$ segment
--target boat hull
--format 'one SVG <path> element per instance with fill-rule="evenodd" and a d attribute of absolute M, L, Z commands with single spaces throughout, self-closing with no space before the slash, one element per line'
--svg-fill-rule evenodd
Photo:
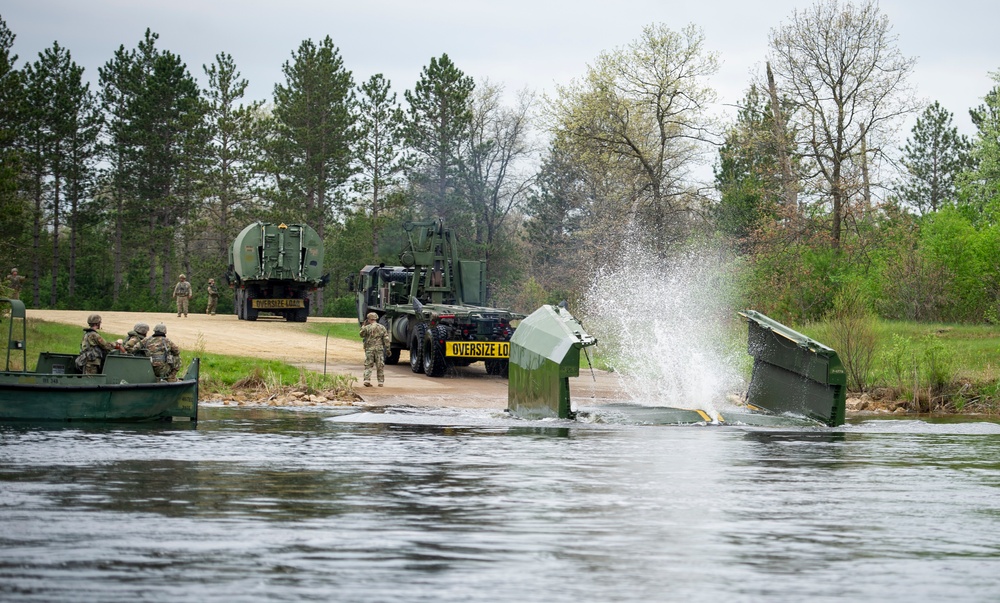
<path fill-rule="evenodd" d="M 7 371 L 0 373 L 0 421 L 113 421 L 130 422 L 187 420 L 196 421 L 198 409 L 198 359 L 195 358 L 184 379 L 173 382 L 129 382 L 109 374 L 90 375 Z"/>

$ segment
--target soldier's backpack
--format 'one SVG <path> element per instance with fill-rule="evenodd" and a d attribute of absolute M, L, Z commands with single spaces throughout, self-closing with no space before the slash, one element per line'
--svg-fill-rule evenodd
<path fill-rule="evenodd" d="M 87 346 L 75 359 L 75 365 L 78 371 L 82 373 L 88 363 L 101 361 L 103 357 L 100 348 L 93 346 Z"/>

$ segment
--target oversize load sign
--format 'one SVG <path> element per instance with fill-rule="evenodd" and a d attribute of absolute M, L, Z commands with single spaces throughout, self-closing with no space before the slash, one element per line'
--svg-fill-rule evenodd
<path fill-rule="evenodd" d="M 463 341 L 448 341 L 445 345 L 445 355 L 449 357 L 499 358 L 508 358 L 510 345 L 509 342 L 485 342 Z"/>
<path fill-rule="evenodd" d="M 300 299 L 251 299 L 253 309 L 279 309 L 304 308 L 305 306 L 304 300 Z"/>

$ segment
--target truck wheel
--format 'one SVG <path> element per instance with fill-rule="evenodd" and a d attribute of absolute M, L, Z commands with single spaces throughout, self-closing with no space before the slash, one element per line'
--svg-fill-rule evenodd
<path fill-rule="evenodd" d="M 495 375 L 505 377 L 507 377 L 509 372 L 509 361 L 501 359 L 487 359 L 485 362 L 486 372 L 491 375 Z"/>
<path fill-rule="evenodd" d="M 410 359 L 410 364 L 412 372 L 417 373 L 422 373 L 424 369 L 423 364 L 422 347 L 424 335 L 424 325 L 417 325 L 414 329 L 410 341 L 409 353 Z"/>
<path fill-rule="evenodd" d="M 423 359 L 424 373 L 431 377 L 439 377 L 443 376 L 447 368 L 443 345 L 441 345 L 440 340 L 446 338 L 447 332 L 443 327 L 439 326 L 429 330 L 424 339 L 424 355 Z"/>
<path fill-rule="evenodd" d="M 391 348 L 390 353 L 386 357 L 384 361 L 386 365 L 394 365 L 398 364 L 401 352 L 401 348 Z"/>

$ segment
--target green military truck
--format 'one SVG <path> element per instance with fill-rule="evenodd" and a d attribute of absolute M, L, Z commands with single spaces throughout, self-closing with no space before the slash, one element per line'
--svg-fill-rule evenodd
<path fill-rule="evenodd" d="M 403 227 L 407 237 L 398 266 L 366 265 L 351 285 L 356 294 L 359 323 L 363 323 L 368 312 L 375 312 L 390 334 L 391 348 L 385 362 L 396 365 L 403 349 L 408 350 L 411 371 L 440 378 L 450 366 L 466 366 L 482 360 L 489 374 L 506 376 L 508 372 L 509 342 L 518 321 L 525 316 L 508 310 L 482 306 L 486 296 L 486 262 L 459 259 L 456 238 L 440 219 L 407 222 Z"/>
<path fill-rule="evenodd" d="M 236 314 L 240 320 L 255 321 L 261 313 L 285 317 L 286 321 L 305 322 L 309 314 L 310 304 L 309 294 L 326 285 L 329 275 L 322 275 L 324 251 L 323 241 L 312 227 L 302 224 L 280 224 L 256 222 L 243 229 L 233 242 L 230 251 L 227 280 L 234 293 Z"/>

